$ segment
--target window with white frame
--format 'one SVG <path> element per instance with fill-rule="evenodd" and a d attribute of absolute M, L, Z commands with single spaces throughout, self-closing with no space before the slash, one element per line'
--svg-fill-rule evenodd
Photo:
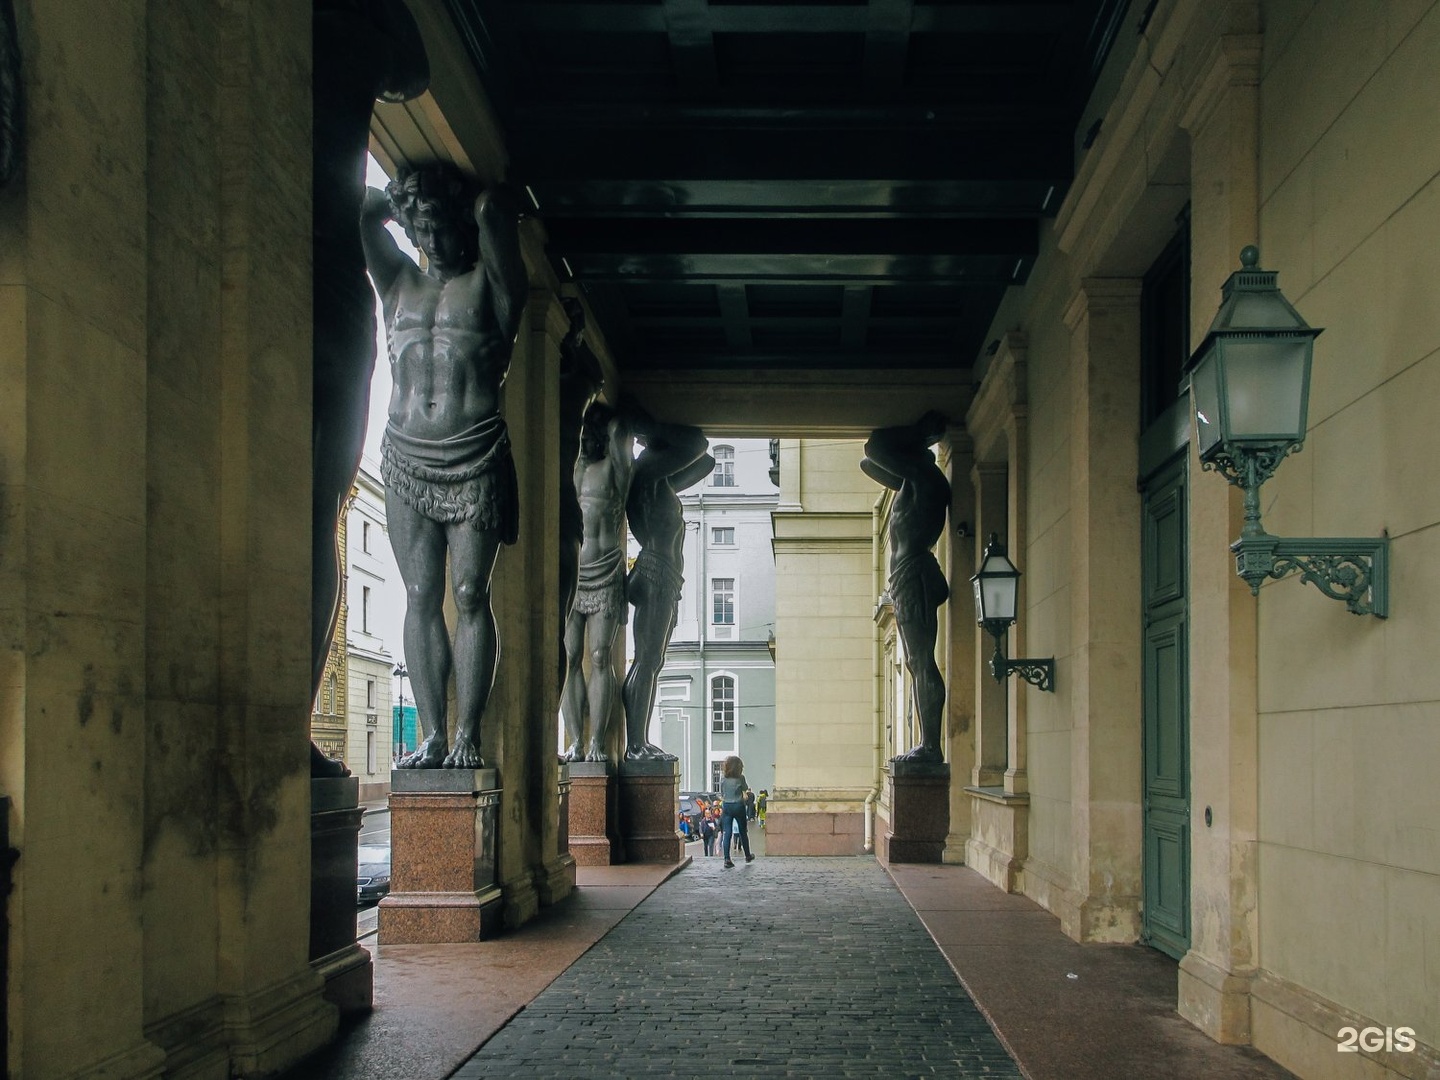
<path fill-rule="evenodd" d="M 731 487 L 736 486 L 735 469 L 735 449 L 730 446 L 715 446 L 712 453 L 716 463 L 711 475 L 713 487 Z"/>
<path fill-rule="evenodd" d="M 371 589 L 367 586 L 362 586 L 361 629 L 363 633 L 369 633 L 368 624 L 369 626 L 370 603 Z"/>
<path fill-rule="evenodd" d="M 712 583 L 713 604 L 712 609 L 712 622 L 716 625 L 734 626 L 735 620 L 735 578 L 713 578 Z"/>
<path fill-rule="evenodd" d="M 370 521 L 362 521 L 362 550 L 367 553 L 371 552 L 370 541 Z"/>
<path fill-rule="evenodd" d="M 376 682 L 372 679 L 367 679 L 366 684 L 366 707 L 373 710 L 376 706 Z"/>
<path fill-rule="evenodd" d="M 711 544 L 717 546 L 733 546 L 735 543 L 735 528 L 726 526 L 728 527 L 712 527 Z"/>
<path fill-rule="evenodd" d="M 735 681 L 733 677 L 722 675 L 712 680 L 711 688 L 712 733 L 733 733 L 735 729 L 736 697 Z"/>
<path fill-rule="evenodd" d="M 710 790 L 713 792 L 719 792 L 721 787 L 721 781 L 723 777 L 723 761 L 711 761 L 711 783 Z"/>

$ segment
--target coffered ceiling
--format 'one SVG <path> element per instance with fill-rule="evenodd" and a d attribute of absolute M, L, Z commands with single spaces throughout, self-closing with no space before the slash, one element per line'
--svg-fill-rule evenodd
<path fill-rule="evenodd" d="M 548 253 L 560 279 L 579 282 L 622 371 L 969 369 L 1006 287 L 1026 280 L 1037 251 L 1041 218 L 1056 211 L 1073 175 L 1078 118 L 1126 9 L 1125 0 L 958 2 L 947 0 L 848 0 L 773 2 L 730 0 L 445 0 L 503 127 L 513 179 L 530 187 L 549 236 Z"/>

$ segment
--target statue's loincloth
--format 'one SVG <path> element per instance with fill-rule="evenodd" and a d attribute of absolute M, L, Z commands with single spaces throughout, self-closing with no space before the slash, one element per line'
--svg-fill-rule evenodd
<path fill-rule="evenodd" d="M 904 557 L 892 567 L 889 578 L 888 589 L 893 606 L 896 622 L 902 624 L 912 618 L 925 618 L 949 598 L 949 588 L 945 576 L 933 554 L 927 549 Z"/>
<path fill-rule="evenodd" d="M 444 524 L 469 522 L 478 530 L 494 531 L 505 544 L 513 544 L 518 536 L 518 483 L 504 419 L 497 414 L 446 440 L 416 439 L 387 424 L 381 445 L 381 474 L 387 489 L 426 518 Z"/>
<path fill-rule="evenodd" d="M 683 571 L 665 556 L 651 549 L 642 549 L 629 574 L 626 589 L 632 603 L 638 606 L 642 603 L 649 602 L 659 605 L 678 603 L 683 591 Z"/>
<path fill-rule="evenodd" d="M 584 615 L 602 613 L 624 619 L 628 613 L 625 596 L 625 561 L 623 548 L 617 547 L 602 557 L 591 562 L 581 562 L 579 569 L 577 592 L 573 610 Z"/>

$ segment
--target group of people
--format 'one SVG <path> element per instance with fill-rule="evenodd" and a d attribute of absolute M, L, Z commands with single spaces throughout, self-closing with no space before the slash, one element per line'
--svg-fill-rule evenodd
<path fill-rule="evenodd" d="M 689 840 L 700 839 L 705 857 L 723 853 L 725 869 L 735 866 L 731 858 L 732 836 L 739 838 L 737 845 L 747 862 L 754 860 L 749 841 L 748 822 L 757 820 L 763 830 L 769 791 L 756 792 L 750 788 L 743 774 L 743 760 L 733 755 L 726 759 L 722 767 L 721 791 L 711 800 L 699 795 L 695 799 L 696 814 L 694 823 L 683 812 L 679 817 L 679 830 Z"/>

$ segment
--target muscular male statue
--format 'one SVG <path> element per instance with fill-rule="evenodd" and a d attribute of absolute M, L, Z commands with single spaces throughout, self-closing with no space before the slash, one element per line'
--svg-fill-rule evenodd
<path fill-rule="evenodd" d="M 342 572 L 336 541 L 338 519 L 358 471 L 368 416 L 370 383 L 376 358 L 374 293 L 366 276 L 359 221 L 365 193 L 366 156 L 374 101 L 404 101 L 424 93 L 429 81 L 428 60 L 415 21 L 402 0 L 313 0 L 313 228 L 312 609 L 312 698 L 319 691 L 338 618 Z M 345 775 L 345 765 L 328 759 L 312 742 L 311 775 Z"/>
<path fill-rule="evenodd" d="M 627 594 L 635 609 L 634 634 L 635 658 L 625 680 L 622 693 L 626 723 L 625 760 L 675 760 L 645 738 L 664 654 L 676 621 L 683 582 L 683 552 L 684 522 L 677 493 L 710 474 L 715 459 L 706 452 L 707 442 L 699 428 L 660 423 L 641 415 L 631 423 L 637 441 L 644 449 L 635 462 L 626 507 L 630 527 L 642 549 L 627 579 Z"/>
<path fill-rule="evenodd" d="M 866 444 L 861 468 L 870 478 L 897 492 L 891 510 L 889 529 L 890 556 L 889 591 L 912 682 L 915 708 L 920 720 L 921 743 L 898 759 L 920 762 L 942 762 L 941 729 L 946 687 L 934 656 L 938 631 L 938 608 L 949 596 L 947 580 L 931 550 L 943 531 L 952 491 L 929 448 L 944 434 L 947 418 L 931 411 L 914 424 L 875 430 Z"/>
<path fill-rule="evenodd" d="M 567 668 L 561 701 L 567 744 L 562 756 L 567 761 L 604 761 L 608 758 L 609 724 L 617 682 L 612 655 L 615 638 L 628 613 L 625 589 L 625 504 L 633 463 L 632 438 L 625 420 L 606 405 L 595 402 L 585 415 L 580 454 L 573 473 L 582 513 L 583 541 L 580 551 L 578 590 L 564 630 Z M 590 660 L 590 678 L 584 676 L 583 661 L 587 652 Z"/>
<path fill-rule="evenodd" d="M 399 768 L 481 768 L 480 723 L 493 684 L 498 648 L 489 583 L 500 544 L 515 542 L 518 526 L 517 481 L 499 398 L 528 294 L 528 279 L 518 240 L 518 200 L 504 187 L 481 192 L 453 166 L 441 163 L 402 173 L 384 193 L 370 189 L 362 219 L 366 261 L 383 305 L 394 383 L 381 450 L 389 533 L 407 595 L 403 642 L 424 742 L 399 762 Z M 402 253 L 383 225 L 393 215 L 427 260 L 424 274 Z M 452 651 L 443 611 L 447 551 L 457 620 Z M 457 717 L 453 743 L 448 739 L 446 697 L 453 656 Z"/>
<path fill-rule="evenodd" d="M 559 394 L 559 605 L 558 680 L 562 688 L 567 675 L 567 624 L 576 595 L 581 550 L 585 533 L 577 486 L 577 461 L 580 455 L 582 426 L 586 411 L 598 395 L 603 384 L 603 374 L 598 360 L 585 343 L 585 315 L 579 300 L 569 296 L 561 301 L 570 322 L 570 328 L 560 347 Z"/>

